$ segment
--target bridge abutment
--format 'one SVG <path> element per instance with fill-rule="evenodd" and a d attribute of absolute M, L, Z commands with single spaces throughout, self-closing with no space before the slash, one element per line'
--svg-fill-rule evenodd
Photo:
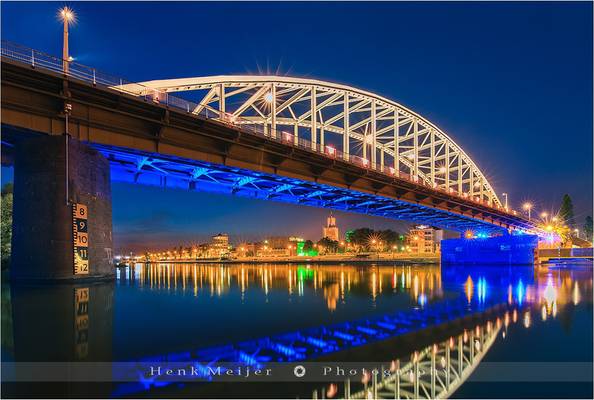
<path fill-rule="evenodd" d="M 112 221 L 110 171 L 108 161 L 98 152 L 85 144 L 67 136 L 42 136 L 23 140 L 16 145 L 15 155 L 13 229 L 10 279 L 18 281 L 67 281 L 113 279 L 115 275 L 112 258 Z"/>
<path fill-rule="evenodd" d="M 477 238 L 469 239 L 465 238 L 453 239 L 446 239 L 441 241 L 441 263 L 444 265 L 452 264 L 461 265 L 532 265 L 535 261 L 535 254 L 538 244 L 538 236 L 534 235 L 504 235 L 487 238 Z"/>

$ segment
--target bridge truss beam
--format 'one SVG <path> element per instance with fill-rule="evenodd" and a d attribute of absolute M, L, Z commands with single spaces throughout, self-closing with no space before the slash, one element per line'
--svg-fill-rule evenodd
<path fill-rule="evenodd" d="M 482 220 L 468 213 L 440 210 L 424 205 L 373 194 L 355 191 L 348 188 L 341 188 L 313 182 L 228 166 L 203 162 L 184 160 L 153 154 L 141 154 L 103 145 L 93 145 L 109 159 L 112 165 L 112 176 L 115 181 L 126 181 L 151 185 L 180 187 L 200 191 L 231 194 L 246 197 L 305 205 L 379 216 L 394 219 L 428 224 L 460 232 L 469 231 L 495 234 L 505 232 L 506 227 L 496 225 L 490 220 Z"/>
<path fill-rule="evenodd" d="M 283 138 L 295 143 L 306 142 L 314 150 L 324 153 L 331 152 L 348 161 L 354 161 L 383 172 L 390 169 L 437 188 L 484 201 L 491 205 L 502 206 L 495 192 L 485 176 L 467 154 L 447 135 L 435 125 L 406 107 L 378 95 L 351 87 L 317 80 L 271 76 L 215 76 L 208 77 L 151 81 L 128 85 L 121 89 L 127 91 L 137 91 L 139 95 L 144 95 L 153 90 L 163 93 L 189 91 L 198 97 L 198 106 L 193 113 L 207 112 L 223 121 L 245 126 L 256 126 L 273 139 Z"/>

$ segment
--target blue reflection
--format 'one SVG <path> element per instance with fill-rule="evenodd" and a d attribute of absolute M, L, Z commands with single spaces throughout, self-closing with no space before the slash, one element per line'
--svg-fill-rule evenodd
<path fill-rule="evenodd" d="M 485 301 L 487 294 L 487 282 L 485 278 L 481 276 L 478 281 L 477 285 L 478 297 L 479 303 L 483 304 Z"/>
<path fill-rule="evenodd" d="M 386 308 L 380 315 L 371 315 L 367 318 L 356 317 L 348 321 L 316 326 L 281 334 L 275 334 L 251 340 L 226 343 L 189 352 L 162 355 L 163 360 L 184 360 L 194 365 L 207 365 L 214 362 L 231 362 L 262 368 L 269 362 L 290 362 L 306 360 L 379 341 L 457 320 L 475 312 L 488 310 L 495 306 L 521 304 L 525 302 L 526 283 L 531 284 L 534 280 L 534 272 L 533 268 L 477 267 L 458 267 L 446 266 L 436 271 L 440 276 L 439 282 L 441 295 L 437 297 L 425 287 L 416 287 L 410 283 L 419 278 L 409 270 L 405 275 L 404 270 L 397 275 L 402 276 L 401 285 L 396 286 L 412 293 L 416 290 L 421 290 L 407 307 L 398 307 L 396 312 L 386 312 Z M 293 272 L 299 285 L 314 284 L 323 285 L 324 274 L 320 279 L 309 280 L 301 268 Z M 516 286 L 516 300 L 509 301 L 508 287 Z M 271 282 L 269 289 L 271 297 L 278 288 Z M 143 391 L 151 381 L 142 381 Z M 300 286 L 299 295 L 304 296 L 304 286 Z M 394 270 L 385 271 L 390 277 L 394 275 Z M 307 296 L 316 296 L 316 294 L 308 291 Z M 415 273 L 428 273 L 421 269 Z M 361 283 L 361 287 L 369 287 L 365 284 Z M 321 266 L 318 275 L 324 270 Z"/>
<path fill-rule="evenodd" d="M 418 303 L 422 308 L 427 302 L 427 296 L 423 293 L 418 296 Z"/>
<path fill-rule="evenodd" d="M 516 288 L 517 298 L 517 302 L 520 307 L 523 303 L 524 298 L 525 294 L 525 288 L 521 278 L 517 284 L 517 290 Z"/>

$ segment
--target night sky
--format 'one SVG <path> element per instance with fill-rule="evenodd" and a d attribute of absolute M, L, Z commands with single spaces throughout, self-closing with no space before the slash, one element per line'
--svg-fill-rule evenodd
<path fill-rule="evenodd" d="M 227 74 L 275 74 L 314 78 L 347 84 L 386 96 L 420 113 L 445 131 L 473 158 L 499 194 L 509 192 L 511 206 L 518 208 L 525 199 L 536 203 L 536 210 L 556 210 L 564 193 L 572 196 L 579 225 L 592 210 L 592 3 L 571 3 L 242 3 L 84 3 L 71 3 L 79 19 L 71 31 L 70 52 L 80 62 L 132 81 Z M 238 238 L 255 239 L 274 234 L 298 234 L 318 239 L 326 210 L 224 196 L 119 184 L 113 184 L 113 210 L 116 250 L 199 240 L 223 230 Z M 56 17 L 58 8 L 65 3 L 2 2 L 2 38 L 57 55 L 61 54 L 61 26 Z M 404 224 L 379 218 L 337 213 L 340 229 L 362 226 L 404 229 Z M 12 172 L 2 167 L 3 183 L 11 179 Z"/>

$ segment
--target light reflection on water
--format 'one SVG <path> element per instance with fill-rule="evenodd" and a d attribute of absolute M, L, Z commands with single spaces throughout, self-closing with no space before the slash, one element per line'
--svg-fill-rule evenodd
<path fill-rule="evenodd" d="M 117 270 L 117 277 L 119 284 L 161 291 L 186 293 L 190 292 L 195 296 L 206 294 L 212 296 L 223 297 L 232 290 L 238 289 L 244 302 L 246 292 L 252 289 L 258 290 L 267 295 L 272 291 L 281 291 L 285 289 L 288 296 L 304 296 L 306 287 L 313 290 L 314 295 L 321 293 L 326 301 L 328 310 L 335 310 L 338 304 L 345 304 L 347 295 L 353 292 L 370 296 L 373 306 L 376 299 L 387 291 L 392 293 L 399 292 L 407 293 L 411 300 L 421 305 L 432 299 L 442 297 L 441 282 L 441 271 L 439 266 L 397 266 L 364 266 L 360 267 L 346 266 L 294 265 L 255 265 L 247 264 L 233 265 L 183 264 L 137 264 Z"/>
<path fill-rule="evenodd" d="M 329 326 L 345 320 L 354 321 L 374 315 L 392 312 L 429 309 L 432 304 L 452 303 L 452 307 L 460 300 L 467 304 L 469 314 L 478 311 L 482 313 L 479 324 L 457 326 L 446 333 L 438 330 L 426 337 L 413 340 L 413 344 L 395 340 L 392 353 L 373 354 L 378 350 L 371 344 L 349 352 L 347 358 L 341 357 L 340 353 L 325 355 L 323 359 L 351 361 L 374 360 L 378 357 L 408 360 L 428 348 L 443 348 L 444 343 L 457 342 L 458 338 L 464 343 L 472 342 L 472 337 L 483 331 L 499 333 L 497 340 L 515 341 L 514 326 L 535 330 L 537 342 L 541 331 L 550 327 L 540 324 L 535 328 L 535 318 L 541 321 L 554 320 L 568 307 L 575 307 L 584 302 L 591 304 L 592 276 L 591 271 L 582 269 L 512 268 L 490 267 L 479 268 L 424 266 L 345 266 L 245 265 L 225 266 L 185 265 L 140 266 L 123 271 L 118 284 L 130 287 L 148 287 L 159 293 L 190 293 L 195 298 L 205 297 L 215 299 L 215 304 L 233 300 L 235 291 L 241 294 L 237 300 L 242 304 L 256 300 L 254 293 L 263 295 L 266 303 L 280 300 L 295 297 L 299 299 L 323 299 L 323 310 L 320 302 L 297 303 L 297 307 L 307 309 L 309 319 L 300 321 L 296 326 L 286 323 L 272 324 L 263 336 L 311 326 L 316 315 L 320 318 L 315 324 L 320 322 Z M 285 307 L 275 313 L 267 313 L 267 319 L 291 319 L 292 311 Z M 555 341 L 570 347 L 578 344 L 564 342 L 562 337 L 556 337 Z M 333 318 L 341 311 L 347 312 L 347 318 L 339 319 Z M 531 353 L 525 346 L 514 351 L 521 356 L 522 352 Z M 240 342 L 239 338 L 223 339 L 218 344 L 225 342 Z M 312 393 L 300 387 L 297 392 L 303 396 Z M 591 340 L 586 332 L 582 340 Z M 253 338 L 256 334 L 251 336 L 246 331 L 245 338 Z"/>
<path fill-rule="evenodd" d="M 128 360 L 192 349 L 207 348 L 321 326 L 332 325 L 401 312 L 429 310 L 433 305 L 465 303 L 469 312 L 487 313 L 494 305 L 505 305 L 509 310 L 494 316 L 492 323 L 503 327 L 501 341 L 505 336 L 507 327 L 512 324 L 539 331 L 533 340 L 537 343 L 547 322 L 556 320 L 575 307 L 589 306 L 591 325 L 592 271 L 586 268 L 549 269 L 540 267 L 533 268 L 408 266 L 353 265 L 302 265 L 138 264 L 132 267 L 118 269 L 116 282 L 87 285 L 63 285 L 36 287 L 2 287 L 2 360 L 30 360 Z M 566 346 L 570 355 L 572 347 L 583 343 L 566 343 L 562 337 L 548 337 L 559 346 Z M 88 290 L 88 302 L 81 308 L 81 290 Z M 427 336 L 437 341 L 446 340 L 437 331 Z M 580 340 L 592 342 L 591 332 L 586 331 Z M 520 348 L 515 351 L 519 358 L 525 351 L 527 358 L 530 350 Z M 396 349 L 393 354 L 381 354 L 387 357 L 398 356 Z"/>

